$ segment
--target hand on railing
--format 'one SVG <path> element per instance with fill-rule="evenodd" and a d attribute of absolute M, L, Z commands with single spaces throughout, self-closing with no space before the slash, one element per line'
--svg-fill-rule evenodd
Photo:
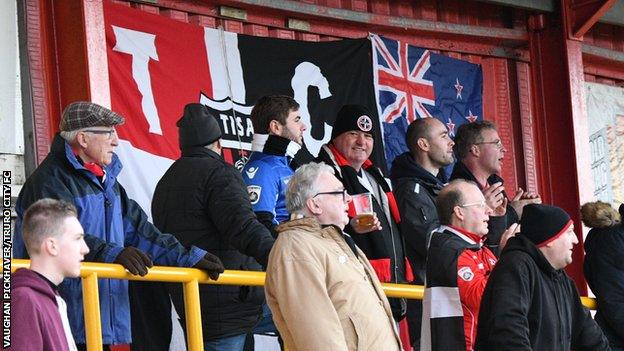
<path fill-rule="evenodd" d="M 206 255 L 192 267 L 206 271 L 209 276 L 212 280 L 217 280 L 220 274 L 224 272 L 225 268 L 223 264 L 220 259 L 216 256 L 207 252 Z"/>
<path fill-rule="evenodd" d="M 113 262 L 120 264 L 132 274 L 135 275 L 145 276 L 148 272 L 148 268 L 153 266 L 151 259 L 142 251 L 134 247 L 129 246 L 124 248 L 118 255 Z"/>

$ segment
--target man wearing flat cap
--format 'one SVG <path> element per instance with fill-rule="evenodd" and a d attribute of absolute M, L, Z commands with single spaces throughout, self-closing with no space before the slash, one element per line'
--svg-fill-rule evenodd
<path fill-rule="evenodd" d="M 106 108 L 90 102 L 74 102 L 67 106 L 63 113 L 59 133 L 54 137 L 49 154 L 25 183 L 19 195 L 16 205 L 18 217 L 14 245 L 14 258 L 27 258 L 21 231 L 24 210 L 32 203 L 43 198 L 64 200 L 75 205 L 78 211 L 78 218 L 86 234 L 85 238 L 91 252 L 86 259 L 122 264 L 130 273 L 144 275 L 152 264 L 151 256 L 156 264 L 202 268 L 215 280 L 224 267 L 218 258 L 197 247 L 184 248 L 172 235 L 162 233 L 148 221 L 146 215 L 139 205 L 128 197 L 125 190 L 116 180 L 123 166 L 113 150 L 119 144 L 115 127 L 123 123 L 124 119 L 116 113 Z M 99 284 L 100 309 L 103 343 L 107 345 L 132 343 L 128 288 L 128 280 L 100 279 Z M 84 349 L 86 344 L 83 311 L 83 298 L 80 279 L 66 279 L 60 286 L 61 295 L 67 301 L 70 326 L 79 349 Z"/>
<path fill-rule="evenodd" d="M 520 222 L 521 232 L 509 240 L 492 272 L 484 292 L 479 317 L 476 350 L 610 350 L 607 340 L 587 309 L 582 304 L 573 280 L 565 273 L 564 268 L 572 262 L 572 248 L 578 242 L 572 221 L 567 213 L 558 207 L 539 204 L 529 204 L 524 207 Z"/>
<path fill-rule="evenodd" d="M 250 203 L 245 184 L 239 171 L 221 158 L 221 130 L 216 119 L 203 104 L 192 103 L 185 106 L 183 115 L 177 123 L 181 156 L 167 171 L 157 184 L 152 202 L 152 211 L 155 225 L 161 230 L 172 233 L 184 246 L 195 245 L 215 254 L 221 259 L 227 269 L 261 271 L 266 264 L 274 239 L 267 228 L 257 220 Z M 261 314 L 264 295 L 261 287 L 221 285 L 202 285 L 200 289 L 204 350 L 243 350 L 246 333 L 250 332 Z M 181 284 L 175 284 L 170 289 L 177 311 L 184 313 L 184 303 Z"/>
<path fill-rule="evenodd" d="M 353 201 L 349 205 L 349 215 L 351 219 L 344 231 L 352 236 L 359 248 L 365 253 L 381 282 L 404 283 L 412 280 L 411 271 L 404 255 L 404 243 L 397 224 L 401 221 L 397 204 L 388 181 L 384 177 L 380 169 L 369 160 L 374 144 L 374 135 L 379 135 L 379 121 L 371 117 L 367 108 L 360 105 L 345 105 L 339 111 L 333 126 L 330 143 L 323 146 L 319 153 L 318 160 L 331 166 L 336 170 L 336 175 L 350 195 L 370 193 L 376 221 L 371 225 L 364 225 L 356 216 Z M 394 318 L 398 321 L 402 320 L 406 313 L 406 299 L 389 298 Z"/>

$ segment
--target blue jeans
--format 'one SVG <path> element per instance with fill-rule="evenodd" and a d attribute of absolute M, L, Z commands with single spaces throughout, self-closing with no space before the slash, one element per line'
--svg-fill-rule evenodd
<path fill-rule="evenodd" d="M 272 314 L 266 302 L 263 306 L 263 310 L 262 317 L 258 323 L 255 326 L 252 331 L 253 334 L 265 334 L 270 333 L 275 334 L 277 333 L 277 329 L 272 319 Z"/>
<path fill-rule="evenodd" d="M 224 350 L 233 351 L 242 351 L 244 347 L 246 336 L 246 334 L 240 334 L 240 335 L 207 341 L 204 342 L 204 351 L 220 351 Z"/>

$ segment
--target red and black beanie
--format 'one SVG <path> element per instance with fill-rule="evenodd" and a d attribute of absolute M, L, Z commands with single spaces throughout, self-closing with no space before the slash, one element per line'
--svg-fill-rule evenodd
<path fill-rule="evenodd" d="M 555 240 L 569 228 L 572 223 L 572 221 L 567 213 L 559 207 L 541 204 L 529 204 L 524 206 L 522 216 L 520 221 L 521 229 L 520 235 L 524 236 L 534 243 L 537 247 L 541 247 Z"/>

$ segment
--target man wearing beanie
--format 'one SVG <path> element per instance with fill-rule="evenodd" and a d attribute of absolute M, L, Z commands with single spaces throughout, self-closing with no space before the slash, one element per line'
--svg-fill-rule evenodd
<path fill-rule="evenodd" d="M 323 146 L 319 153 L 318 160 L 331 166 L 336 170 L 336 175 L 350 195 L 371 193 L 373 211 L 376 215 L 376 221 L 371 225 L 361 225 L 356 217 L 353 203 L 349 203 L 349 216 L 351 220 L 344 230 L 352 237 L 359 248 L 365 253 L 381 282 L 403 283 L 410 282 L 413 278 L 404 254 L 404 243 L 398 227 L 401 220 L 397 204 L 389 184 L 378 167 L 373 165 L 369 158 L 373 150 L 374 135 L 379 135 L 379 121 L 374 118 L 363 105 L 345 105 L 340 109 L 334 122 L 330 143 Z M 390 303 L 395 320 L 400 321 L 406 316 L 406 300 L 399 298 L 390 298 Z"/>
<path fill-rule="evenodd" d="M 483 195 L 476 184 L 470 181 L 458 179 L 451 182 L 440 191 L 436 200 L 438 216 L 441 225 L 431 236 L 426 265 L 426 287 L 423 301 L 422 328 L 420 351 L 473 350 L 476 337 L 477 321 L 484 287 L 497 260 L 493 253 L 484 243 L 488 232 L 489 220 L 492 210 L 487 204 Z M 504 246 L 508 237 L 513 234 L 517 224 L 503 234 L 501 241 Z"/>
<path fill-rule="evenodd" d="M 125 190 L 116 180 L 122 168 L 121 162 L 113 151 L 119 141 L 115 127 L 123 123 L 124 119 L 116 113 L 102 106 L 89 102 L 72 102 L 64 110 L 60 124 L 61 132 L 54 137 L 49 154 L 25 183 L 19 195 L 16 206 L 18 216 L 14 245 L 14 258 L 27 258 L 21 231 L 24 210 L 31 204 L 42 198 L 64 200 L 75 205 L 78 211 L 78 218 L 86 234 L 85 239 L 93 257 L 87 256 L 87 261 L 94 258 L 105 262 L 122 264 L 131 274 L 147 275 L 147 268 L 152 266 L 151 256 L 156 264 L 205 269 L 214 280 L 223 270 L 223 265 L 216 257 L 197 247 L 184 247 L 170 235 L 162 233 L 147 220 L 147 216 L 137 203 L 128 197 Z M 127 280 L 100 279 L 98 285 L 101 306 L 108 306 L 100 310 L 103 342 L 106 350 L 110 344 L 129 344 L 133 342 L 131 329 L 130 306 Z M 67 301 L 70 326 L 79 350 L 86 347 L 81 279 L 73 278 L 64 281 L 60 286 L 61 295 Z"/>
<path fill-rule="evenodd" d="M 193 103 L 185 106 L 183 115 L 177 123 L 181 156 L 166 172 L 157 184 L 152 202 L 152 211 L 155 225 L 161 230 L 172 233 L 185 246 L 195 245 L 215 254 L 221 259 L 226 269 L 261 271 L 266 264 L 274 240 L 268 230 L 257 220 L 252 210 L 241 174 L 235 167 L 225 162 L 221 156 L 221 131 L 217 121 L 204 105 Z M 259 318 L 264 300 L 262 287 L 215 285 L 201 285 L 200 289 L 204 350 L 243 350 L 246 335 Z M 184 314 L 184 302 L 181 284 L 170 284 L 170 290 L 177 312 Z"/>
<path fill-rule="evenodd" d="M 528 204 L 524 208 L 520 223 L 522 232 L 510 239 L 503 251 L 500 259 L 493 271 L 485 289 L 479 316 L 478 332 L 476 350 L 610 350 L 607 340 L 587 309 L 582 304 L 573 280 L 565 273 L 564 268 L 572 262 L 572 250 L 574 245 L 578 243 L 573 224 L 568 214 L 558 207 L 539 204 Z"/>

